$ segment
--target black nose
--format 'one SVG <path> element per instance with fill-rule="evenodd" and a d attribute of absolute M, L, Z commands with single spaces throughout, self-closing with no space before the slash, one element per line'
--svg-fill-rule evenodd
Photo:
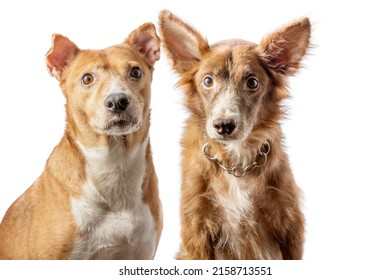
<path fill-rule="evenodd" d="M 129 98 L 126 94 L 122 93 L 116 93 L 114 94 L 110 94 L 106 99 L 104 103 L 105 107 L 111 112 L 121 112 L 125 110 L 127 110 L 126 109 L 130 103 L 130 99 Z"/>
<path fill-rule="evenodd" d="M 219 119 L 214 120 L 213 125 L 214 128 L 218 134 L 222 135 L 226 134 L 229 135 L 233 132 L 236 127 L 235 121 L 232 119 L 223 119 L 219 118 Z"/>

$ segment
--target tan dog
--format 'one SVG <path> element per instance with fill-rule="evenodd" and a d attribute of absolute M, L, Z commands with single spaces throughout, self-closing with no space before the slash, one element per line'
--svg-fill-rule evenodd
<path fill-rule="evenodd" d="M 163 43 L 174 69 L 181 75 L 178 84 L 185 92 L 185 104 L 190 113 L 183 136 L 181 214 L 182 226 L 181 230 L 182 244 L 177 259 L 302 259 L 304 232 L 304 218 L 300 209 L 299 190 L 294 181 L 287 157 L 283 150 L 280 120 L 283 115 L 281 101 L 288 97 L 286 77 L 296 73 L 309 45 L 310 33 L 310 23 L 307 17 L 294 22 L 265 37 L 259 45 L 241 40 L 223 41 L 210 46 L 200 33 L 168 11 L 161 11 L 159 22 Z"/>
<path fill-rule="evenodd" d="M 63 138 L 53 151 L 42 174 L 36 181 L 8 210 L 0 227 L 0 259 L 152 259 L 155 254 L 162 228 L 162 216 L 156 176 L 152 160 L 149 138 L 151 85 L 153 66 L 160 56 L 160 40 L 156 34 L 154 24 L 146 23 L 131 33 L 123 43 L 103 50 L 81 50 L 70 40 L 60 35 L 53 35 L 52 47 L 46 56 L 47 67 L 50 73 L 58 79 L 66 100 L 66 111 L 67 123 Z"/>

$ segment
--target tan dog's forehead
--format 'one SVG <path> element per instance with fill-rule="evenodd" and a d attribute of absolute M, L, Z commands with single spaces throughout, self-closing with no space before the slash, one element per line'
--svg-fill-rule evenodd
<path fill-rule="evenodd" d="M 86 72 L 93 70 L 108 71 L 114 74 L 119 75 L 123 75 L 127 68 L 131 66 L 140 66 L 144 72 L 149 68 L 148 66 L 137 52 L 127 47 L 126 47 L 120 45 L 101 50 L 81 50 L 72 63 L 70 68 L 71 73 L 69 74 L 79 76 Z M 72 77 L 73 79 L 76 77 Z"/>

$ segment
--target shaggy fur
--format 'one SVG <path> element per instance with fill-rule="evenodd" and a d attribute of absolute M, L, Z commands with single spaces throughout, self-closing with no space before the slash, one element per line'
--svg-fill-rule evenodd
<path fill-rule="evenodd" d="M 283 149 L 280 121 L 283 116 L 282 101 L 289 96 L 287 89 L 287 77 L 296 73 L 309 45 L 310 33 L 310 23 L 308 18 L 300 19 L 268 35 L 257 44 L 239 40 L 222 41 L 210 46 L 199 32 L 168 11 L 161 11 L 159 23 L 164 48 L 175 70 L 180 76 L 178 85 L 184 92 L 184 102 L 190 113 L 183 135 L 182 142 L 181 236 L 182 244 L 177 259 L 302 259 L 304 235 L 304 217 L 300 209 L 300 192 L 294 180 L 286 154 Z M 255 161 L 260 165 L 241 178 L 237 178 L 225 171 L 214 161 L 209 160 L 202 154 L 202 145 L 209 143 L 207 153 L 218 158 L 223 165 L 228 167 L 239 166 L 237 175 L 241 175 L 244 167 Z M 219 118 L 232 120 L 235 127 L 232 133 L 218 133 L 215 123 Z M 258 155 L 260 151 L 267 142 L 270 147 L 267 157 Z"/>

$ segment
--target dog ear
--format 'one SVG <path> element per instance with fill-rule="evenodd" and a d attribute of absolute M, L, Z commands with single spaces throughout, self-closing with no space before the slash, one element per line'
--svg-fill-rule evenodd
<path fill-rule="evenodd" d="M 52 34 L 52 46 L 46 55 L 46 62 L 47 68 L 51 76 L 55 76 L 57 80 L 60 80 L 63 69 L 73 60 L 79 50 L 77 46 L 71 41 L 66 37 L 59 34 Z"/>
<path fill-rule="evenodd" d="M 293 75 L 300 69 L 300 63 L 308 48 L 310 43 L 311 24 L 308 18 L 302 18 L 274 32 L 262 39 L 259 46 L 261 55 L 265 60 L 269 67 L 278 73 L 288 75 Z"/>
<path fill-rule="evenodd" d="M 135 46 L 142 55 L 144 55 L 147 60 L 153 65 L 160 57 L 160 39 L 157 35 L 155 27 L 152 23 L 145 23 L 130 34 L 125 41 L 125 42 Z"/>
<path fill-rule="evenodd" d="M 209 50 L 209 46 L 207 41 L 200 33 L 167 10 L 163 10 L 160 14 L 159 19 L 159 26 L 164 47 L 169 57 L 173 64 L 173 68 L 179 73 L 185 72 L 191 69 L 201 58 L 205 51 Z"/>

